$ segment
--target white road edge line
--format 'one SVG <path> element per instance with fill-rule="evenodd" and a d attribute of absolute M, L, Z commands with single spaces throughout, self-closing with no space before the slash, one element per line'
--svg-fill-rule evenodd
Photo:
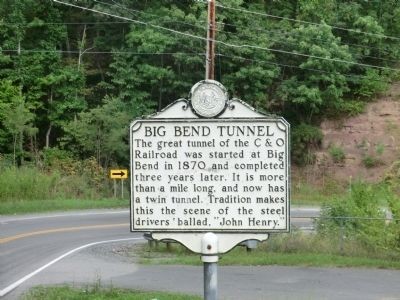
<path fill-rule="evenodd" d="M 26 281 L 39 273 L 57 262 L 70 255 L 83 249 L 93 246 L 101 244 L 116 242 L 128 241 L 133 240 L 140 240 L 144 238 L 140 237 L 138 238 L 130 238 L 120 239 L 101 241 L 87 244 L 74 249 L 69 251 L 53 260 L 41 267 L 13 283 L 0 291 L 0 297 L 4 296 L 13 290 Z"/>
<path fill-rule="evenodd" d="M 115 214 L 120 214 L 129 213 L 129 210 L 117 210 L 119 211 L 93 212 L 86 212 L 79 213 L 81 212 L 73 213 L 58 214 L 50 215 L 46 215 L 30 217 L 24 217 L 7 219 L 7 216 L 3 216 L 5 217 L 4 221 L 1 222 L 4 223 L 20 221 L 23 221 L 40 219 L 53 218 L 63 217 L 80 216 L 102 215 Z"/>

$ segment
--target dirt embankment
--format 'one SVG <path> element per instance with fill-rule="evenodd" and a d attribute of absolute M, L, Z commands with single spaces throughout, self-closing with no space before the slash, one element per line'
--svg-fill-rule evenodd
<path fill-rule="evenodd" d="M 358 116 L 346 119 L 333 121 L 331 120 L 323 122 L 321 126 L 324 137 L 322 148 L 316 153 L 317 157 L 316 164 L 307 168 L 306 172 L 308 179 L 316 183 L 321 180 L 327 177 L 340 182 L 348 182 L 352 180 L 359 179 L 370 182 L 377 182 L 383 179 L 385 175 L 395 161 L 400 160 L 400 83 L 395 83 L 388 92 L 375 101 L 367 105 L 364 113 Z"/>

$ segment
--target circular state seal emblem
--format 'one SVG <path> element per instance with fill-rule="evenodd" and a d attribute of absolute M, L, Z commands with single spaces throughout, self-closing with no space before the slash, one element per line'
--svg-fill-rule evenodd
<path fill-rule="evenodd" d="M 223 85 L 216 81 L 212 80 L 205 80 L 198 83 L 192 87 L 190 95 L 191 105 L 195 113 L 200 116 L 207 118 L 215 117 L 224 111 L 228 98 L 227 92 Z"/>

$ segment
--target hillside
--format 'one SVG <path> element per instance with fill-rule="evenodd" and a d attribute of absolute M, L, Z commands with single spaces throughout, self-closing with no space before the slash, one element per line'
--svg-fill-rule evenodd
<path fill-rule="evenodd" d="M 304 170 L 308 180 L 317 183 L 328 178 L 335 181 L 344 183 L 357 179 L 361 179 L 370 182 L 377 182 L 383 179 L 385 175 L 395 161 L 400 159 L 400 83 L 396 83 L 386 93 L 367 105 L 364 112 L 360 115 L 346 119 L 324 121 L 321 125 L 321 129 L 324 135 L 324 139 L 321 149 L 316 153 L 317 161 L 315 165 L 308 167 Z"/>

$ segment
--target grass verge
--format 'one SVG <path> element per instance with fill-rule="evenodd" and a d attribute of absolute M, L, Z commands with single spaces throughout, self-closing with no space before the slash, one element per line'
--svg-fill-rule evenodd
<path fill-rule="evenodd" d="M 56 299 L 71 300 L 79 300 L 83 299 L 88 300 L 93 299 L 100 300 L 104 299 L 123 300 L 147 300 L 151 299 L 174 300 L 198 300 L 203 298 L 196 296 L 176 293 L 156 292 L 152 292 L 132 290 L 125 290 L 113 288 L 104 289 L 99 287 L 83 288 L 74 288 L 66 286 L 60 287 L 38 287 L 34 288 L 21 298 L 25 300 L 52 300 Z"/>
<path fill-rule="evenodd" d="M 64 199 L 42 200 L 18 200 L 4 201 L 0 202 L 0 215 L 5 215 L 18 214 L 42 212 L 71 210 L 90 209 L 113 208 L 129 208 L 129 200 L 125 199 L 113 199 L 107 198 L 109 199 Z"/>
<path fill-rule="evenodd" d="M 111 182 L 103 171 L 97 167 L 96 162 L 90 161 L 92 164 L 77 167 L 73 164 L 69 167 L 49 169 L 43 170 L 33 166 L 15 167 L 2 167 L 0 159 L 0 215 L 9 214 L 16 214 L 65 210 L 129 207 L 129 201 L 127 197 L 123 199 L 118 198 L 116 199 L 112 198 L 113 192 Z M 118 194 L 120 194 L 120 187 L 118 184 Z M 126 192 L 125 195 L 129 195 L 125 187 Z"/>
<path fill-rule="evenodd" d="M 241 265 L 251 266 L 272 265 L 295 266 L 320 267 L 357 267 L 391 269 L 400 269 L 400 253 L 396 252 L 374 252 L 353 241 L 339 247 L 338 240 L 323 238 L 316 236 L 299 233 L 295 233 L 282 237 L 273 237 L 269 240 L 250 252 L 247 252 L 246 247 L 237 247 L 228 253 L 221 256 L 219 263 L 221 265 Z M 130 253 L 137 256 L 138 261 L 145 264 L 169 264 L 202 265 L 199 254 L 190 253 L 186 248 L 178 244 L 169 245 L 169 247 L 161 243 L 156 247 L 149 247 L 149 245 L 139 245 L 132 249 Z"/>

